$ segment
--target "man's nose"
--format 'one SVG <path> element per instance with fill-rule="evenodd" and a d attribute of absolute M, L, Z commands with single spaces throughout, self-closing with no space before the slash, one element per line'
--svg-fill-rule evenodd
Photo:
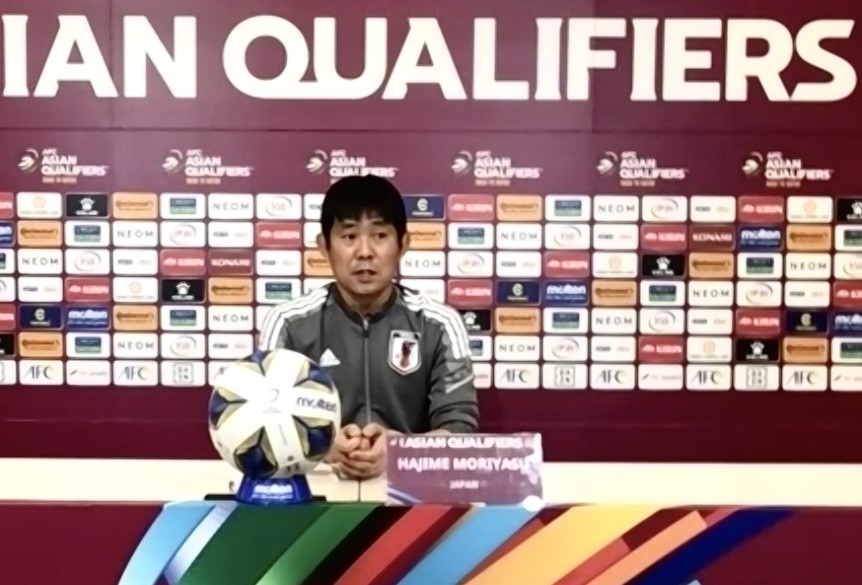
<path fill-rule="evenodd" d="M 370 239 L 366 237 L 361 237 L 359 240 L 359 244 L 357 250 L 357 256 L 364 258 L 370 257 L 373 255 L 372 250 Z"/>

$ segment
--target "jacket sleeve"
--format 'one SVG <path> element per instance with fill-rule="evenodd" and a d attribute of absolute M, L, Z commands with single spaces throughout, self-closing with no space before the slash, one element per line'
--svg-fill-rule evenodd
<path fill-rule="evenodd" d="M 468 332 L 459 314 L 452 309 L 453 318 L 447 319 L 435 348 L 430 382 L 429 399 L 430 430 L 447 430 L 454 433 L 469 433 L 476 432 L 478 427 L 478 407 L 472 361 L 470 355 Z"/>
<path fill-rule="evenodd" d="M 274 305 L 264 319 L 259 333 L 257 346 L 259 350 L 270 351 L 277 349 L 293 349 L 289 334 L 287 325 L 288 321 L 285 316 L 286 312 L 278 305 Z"/>

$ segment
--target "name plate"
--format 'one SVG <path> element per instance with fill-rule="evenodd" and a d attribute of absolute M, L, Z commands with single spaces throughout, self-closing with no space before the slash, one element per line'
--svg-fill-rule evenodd
<path fill-rule="evenodd" d="M 491 434 L 465 434 L 461 435 L 403 435 L 387 438 L 387 500 L 389 504 L 411 505 L 423 503 L 438 504 L 490 504 L 505 505 L 541 503 L 542 495 L 541 469 L 543 457 L 540 434 L 495 435 Z"/>

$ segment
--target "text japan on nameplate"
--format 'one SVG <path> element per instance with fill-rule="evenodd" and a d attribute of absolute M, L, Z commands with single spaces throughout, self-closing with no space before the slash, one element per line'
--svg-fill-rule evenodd
<path fill-rule="evenodd" d="M 461 435 L 455 434 L 441 436 L 425 435 L 403 435 L 389 438 L 387 446 L 387 499 L 389 503 L 408 505 L 422 503 L 473 504 L 477 503 L 505 505 L 542 503 L 541 465 L 543 457 L 540 434 L 493 435 L 489 434 Z"/>

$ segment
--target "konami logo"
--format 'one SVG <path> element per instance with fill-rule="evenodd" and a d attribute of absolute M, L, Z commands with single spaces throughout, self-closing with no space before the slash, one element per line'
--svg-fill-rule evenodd
<path fill-rule="evenodd" d="M 690 244 L 692 250 L 716 252 L 721 251 L 732 251 L 735 249 L 736 237 L 736 232 L 734 226 L 692 226 L 689 236 Z"/>
<path fill-rule="evenodd" d="M 253 274 L 254 268 L 254 258 L 252 250 L 210 250 L 209 255 L 209 270 L 212 275 L 221 276 L 249 276 Z"/>

